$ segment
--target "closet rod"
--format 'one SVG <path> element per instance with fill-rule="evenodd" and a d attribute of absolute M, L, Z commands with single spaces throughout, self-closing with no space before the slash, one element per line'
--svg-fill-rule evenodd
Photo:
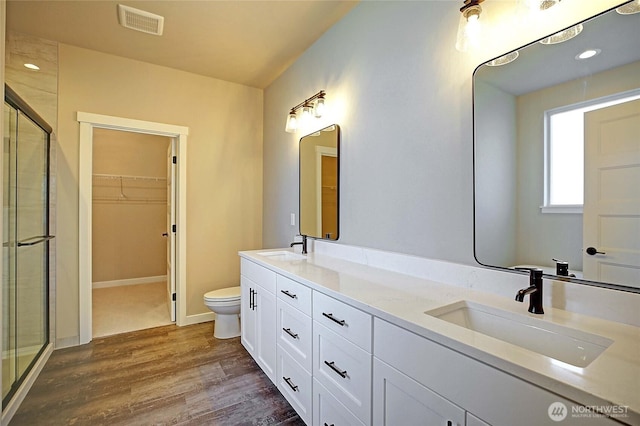
<path fill-rule="evenodd" d="M 115 180 L 124 179 L 128 180 L 157 181 L 164 181 L 168 180 L 164 177 L 142 176 L 121 175 L 101 174 L 93 174 L 93 177 L 99 179 L 110 179 Z"/>

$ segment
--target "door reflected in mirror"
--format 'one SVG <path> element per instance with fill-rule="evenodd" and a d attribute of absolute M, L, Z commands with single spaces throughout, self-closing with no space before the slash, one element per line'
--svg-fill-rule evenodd
<path fill-rule="evenodd" d="M 323 129 L 301 138 L 299 146 L 299 171 L 300 199 L 299 212 L 300 234 L 321 239 L 337 240 L 339 236 L 338 228 L 339 218 L 339 157 L 340 129 L 338 125 L 332 125 Z"/>
<path fill-rule="evenodd" d="M 481 65 L 474 73 L 474 141 L 475 257 L 480 264 L 497 267 L 534 266 L 543 268 L 546 275 L 556 275 L 556 258 L 569 264 L 569 273 L 576 276 L 562 279 L 636 292 L 640 291 L 640 103 L 640 52 L 636 45 L 640 35 L 640 14 L 622 15 L 614 9 L 583 22 L 583 30 L 577 37 L 556 45 L 546 45 L 536 42 L 519 49 L 517 60 L 502 66 Z M 598 54 L 584 60 L 579 55 L 590 48 Z M 567 116 L 577 112 L 578 121 Z"/>

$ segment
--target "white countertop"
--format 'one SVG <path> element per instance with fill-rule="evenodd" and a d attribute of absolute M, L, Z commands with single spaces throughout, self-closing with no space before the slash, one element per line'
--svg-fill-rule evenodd
<path fill-rule="evenodd" d="M 309 253 L 305 259 L 282 261 L 257 254 L 269 250 L 240 251 L 240 256 L 260 264 L 278 273 L 305 284 L 314 289 L 341 300 L 376 316 L 531 383 L 587 406 L 627 406 L 627 417 L 618 419 L 631 424 L 640 424 L 640 328 L 545 306 L 545 315 L 534 315 L 527 312 L 528 303 L 518 303 L 512 299 L 482 291 L 437 282 L 356 263 L 325 255 Z M 585 368 L 564 366 L 548 357 L 447 322 L 423 313 L 462 300 L 467 300 L 522 315 L 531 315 L 538 319 L 611 339 L 613 343 L 601 355 Z"/>

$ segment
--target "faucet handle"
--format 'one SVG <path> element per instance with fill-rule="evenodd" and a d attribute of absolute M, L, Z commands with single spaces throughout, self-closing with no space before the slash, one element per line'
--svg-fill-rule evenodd
<path fill-rule="evenodd" d="M 542 280 L 543 272 L 543 270 L 539 268 L 535 267 L 517 267 L 514 269 L 522 271 L 528 271 L 530 274 L 530 285 L 534 285 L 538 282 Z"/>
<path fill-rule="evenodd" d="M 560 260 L 555 258 L 551 259 L 556 262 L 556 275 L 561 276 L 568 276 L 569 274 L 569 263 L 566 261 Z"/>

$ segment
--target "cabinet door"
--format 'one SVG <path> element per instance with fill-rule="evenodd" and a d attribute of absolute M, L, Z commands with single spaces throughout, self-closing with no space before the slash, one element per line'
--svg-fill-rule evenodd
<path fill-rule="evenodd" d="M 398 425 L 453 426 L 463 426 L 465 422 L 465 411 L 432 391 L 374 357 L 373 392 L 373 425 L 394 426 Z"/>
<path fill-rule="evenodd" d="M 249 353 L 255 358 L 256 348 L 256 312 L 253 307 L 253 294 L 257 285 L 244 276 L 241 276 L 241 343 Z"/>
<path fill-rule="evenodd" d="M 277 317 L 276 308 L 276 298 L 274 294 L 269 292 L 260 286 L 257 286 L 254 295 L 254 309 L 257 314 L 256 323 L 256 333 L 257 339 L 255 359 L 264 372 L 275 384 L 276 382 L 276 348 L 277 344 L 276 321 Z"/>

